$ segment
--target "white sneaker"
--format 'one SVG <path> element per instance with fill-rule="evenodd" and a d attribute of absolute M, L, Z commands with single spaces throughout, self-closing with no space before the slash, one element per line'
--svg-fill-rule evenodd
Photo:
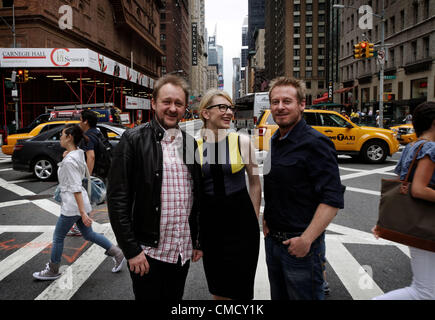
<path fill-rule="evenodd" d="M 62 274 L 58 272 L 58 265 L 53 264 L 49 262 L 49 263 L 46 264 L 46 268 L 43 270 L 42 271 L 33 273 L 33 277 L 36 279 L 41 280 L 54 280 L 60 277 L 61 275 Z"/>

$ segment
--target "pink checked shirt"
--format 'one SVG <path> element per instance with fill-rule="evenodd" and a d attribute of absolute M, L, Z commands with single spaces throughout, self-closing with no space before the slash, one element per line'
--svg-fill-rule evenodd
<path fill-rule="evenodd" d="M 171 129 L 165 131 L 161 144 L 163 152 L 163 171 L 161 195 L 161 205 L 160 238 L 158 248 L 147 247 L 143 247 L 145 254 L 155 259 L 169 263 L 176 264 L 180 255 L 183 266 L 191 257 L 193 249 L 192 244 L 189 222 L 189 217 L 193 203 L 193 181 L 187 167 L 184 163 L 181 155 L 178 150 L 182 150 L 182 135 L 179 129 Z"/>

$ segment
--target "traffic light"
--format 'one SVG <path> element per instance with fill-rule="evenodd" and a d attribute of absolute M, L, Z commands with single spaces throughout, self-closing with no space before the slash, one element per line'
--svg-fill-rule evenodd
<path fill-rule="evenodd" d="M 366 51 L 368 47 L 368 43 L 364 41 L 360 43 L 361 49 L 361 58 L 365 58 L 367 57 L 366 52 Z"/>
<path fill-rule="evenodd" d="M 23 81 L 24 83 L 28 81 L 29 79 L 29 72 L 28 70 L 24 70 L 24 76 Z"/>
<path fill-rule="evenodd" d="M 388 93 L 384 93 L 384 101 L 388 102 L 389 101 L 394 101 L 395 99 L 395 94 L 394 94 L 390 92 L 386 92 Z"/>
<path fill-rule="evenodd" d="M 374 56 L 374 44 L 372 43 L 367 43 L 366 52 L 366 58 L 370 58 Z"/>
<path fill-rule="evenodd" d="M 16 78 L 16 82 L 18 83 L 22 83 L 24 79 L 23 80 L 24 72 L 24 71 L 20 69 L 21 70 L 18 70 Z"/>
<path fill-rule="evenodd" d="M 354 45 L 354 58 L 357 59 L 361 59 L 361 55 L 362 51 L 361 47 L 361 43 L 358 43 Z"/>

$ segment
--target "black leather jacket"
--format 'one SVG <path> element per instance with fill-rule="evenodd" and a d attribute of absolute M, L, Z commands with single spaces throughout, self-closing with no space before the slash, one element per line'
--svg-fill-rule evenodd
<path fill-rule="evenodd" d="M 112 164 L 108 179 L 107 198 L 110 221 L 119 246 L 128 260 L 134 257 L 142 252 L 141 245 L 158 247 L 160 234 L 161 196 L 163 163 L 163 151 L 160 143 L 165 132 L 158 123 L 153 120 L 148 123 L 125 131 L 120 141 L 113 152 Z M 194 197 L 192 210 L 189 219 L 192 241 L 194 249 L 200 249 L 198 220 L 199 216 L 199 205 L 201 185 L 201 171 L 200 164 L 195 161 L 195 153 L 197 149 L 197 143 L 191 136 L 182 131 L 183 137 L 183 159 L 191 174 L 193 181 L 193 189 Z"/>

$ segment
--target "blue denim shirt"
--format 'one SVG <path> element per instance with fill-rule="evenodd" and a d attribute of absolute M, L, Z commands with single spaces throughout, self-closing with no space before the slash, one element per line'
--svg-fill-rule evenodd
<path fill-rule="evenodd" d="M 264 176 L 264 190 L 265 204 L 264 217 L 269 228 L 274 231 L 303 233 L 311 222 L 317 208 L 321 202 L 336 208 L 344 209 L 344 192 L 345 188 L 341 183 L 334 145 L 329 138 L 307 125 L 304 119 L 301 119 L 291 131 L 283 138 L 279 140 L 280 134 L 278 130 L 271 139 L 271 148 L 267 160 L 271 163 L 265 163 L 265 167 L 271 165 L 269 173 Z"/>
<path fill-rule="evenodd" d="M 401 180 L 404 180 L 417 150 L 421 144 L 426 141 L 422 140 L 414 143 L 409 143 L 403 151 L 400 159 L 395 169 L 395 173 L 399 175 Z M 417 156 L 417 161 L 427 156 L 435 163 L 435 142 L 428 141 L 430 142 L 425 143 Z M 435 185 L 435 172 L 430 180 L 430 184 Z M 412 181 L 413 176 L 415 172 L 416 164 L 413 172 L 412 172 L 409 180 Z"/>

